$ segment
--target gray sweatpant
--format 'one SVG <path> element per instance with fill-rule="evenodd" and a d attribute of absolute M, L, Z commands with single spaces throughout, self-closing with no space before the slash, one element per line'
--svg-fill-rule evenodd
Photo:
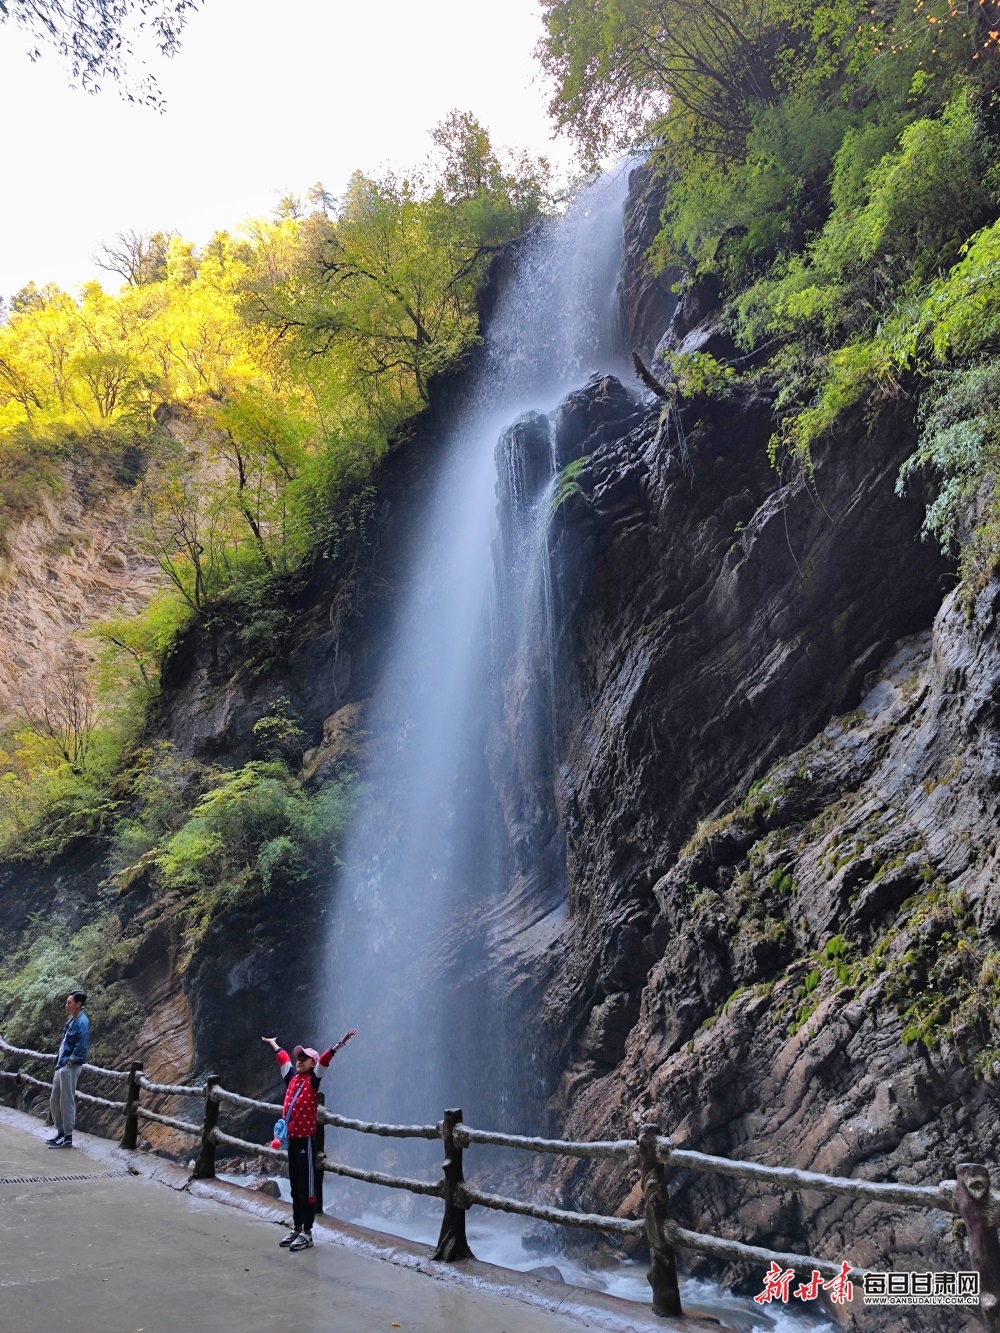
<path fill-rule="evenodd" d="M 50 1099 L 50 1112 L 53 1124 L 59 1136 L 71 1135 L 75 1125 L 76 1112 L 75 1093 L 82 1066 L 79 1062 L 66 1065 L 55 1071 Z"/>

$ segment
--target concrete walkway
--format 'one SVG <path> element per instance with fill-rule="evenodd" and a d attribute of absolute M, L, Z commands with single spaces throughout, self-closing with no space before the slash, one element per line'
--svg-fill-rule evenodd
<path fill-rule="evenodd" d="M 32 1117 L 0 1109 L 0 1327 L 7 1333 L 251 1333 L 274 1329 L 284 1333 L 405 1331 L 420 1333 L 566 1333 L 583 1328 L 634 1330 L 709 1330 L 701 1320 L 657 1321 L 638 1307 L 606 1298 L 591 1312 L 581 1301 L 586 1294 L 478 1263 L 455 1268 L 430 1262 L 426 1248 L 335 1223 L 318 1229 L 315 1249 L 292 1255 L 277 1247 L 286 1206 L 232 1197 L 246 1192 L 216 1183 L 184 1189 L 186 1174 L 145 1154 L 129 1154 L 83 1134 L 72 1152 L 46 1149 L 46 1130 Z M 90 1178 L 17 1182 L 19 1178 L 75 1176 Z M 393 1263 L 375 1257 L 381 1241 Z"/>

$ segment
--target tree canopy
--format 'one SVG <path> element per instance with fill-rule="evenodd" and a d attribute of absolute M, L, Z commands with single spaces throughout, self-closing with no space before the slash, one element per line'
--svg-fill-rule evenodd
<path fill-rule="evenodd" d="M 53 688 L 0 744 L 0 842 L 40 836 L 46 849 L 112 815 L 106 788 L 117 763 L 135 739 L 143 708 L 157 687 L 159 662 L 184 622 L 207 611 L 235 619 L 253 669 L 276 653 L 288 623 L 287 588 L 360 528 L 379 461 L 430 398 L 434 377 L 459 365 L 478 338 L 478 295 L 494 254 L 542 215 L 547 205 L 547 166 L 523 156 L 498 154 L 474 117 L 455 111 L 434 134 L 434 160 L 407 177 L 355 175 L 339 200 L 317 182 L 307 200 L 283 200 L 274 218 L 252 220 L 237 233 L 220 232 L 200 248 L 171 233 L 124 233 L 104 247 L 100 261 L 125 281 L 115 294 L 93 281 L 74 294 L 32 282 L 15 295 L 0 326 L 0 546 L 24 517 L 57 497 L 75 462 L 91 484 L 126 489 L 134 537 L 161 567 L 165 589 L 140 617 L 114 617 L 94 630 L 84 655 L 98 658 L 97 679 L 80 674 L 76 657 L 53 680 Z M 60 730 L 66 679 L 86 725 Z M 93 710 L 91 688 L 104 692 Z"/>
<path fill-rule="evenodd" d="M 898 76 L 900 57 L 932 77 L 935 66 L 997 59 L 999 6 L 985 1 L 967 9 L 944 0 L 909 0 L 874 6 L 867 0 L 758 0 L 743 9 L 709 0 L 541 0 L 546 30 L 537 54 L 555 89 L 550 108 L 557 124 L 573 135 L 587 156 L 632 145 L 647 136 L 663 136 L 673 124 L 672 142 L 712 148 L 724 157 L 739 157 L 761 112 L 788 97 L 832 95 L 832 101 L 864 101 L 866 93 Z"/>
<path fill-rule="evenodd" d="M 308 260 L 287 270 L 279 265 L 260 275 L 249 306 L 263 323 L 279 330 L 285 352 L 301 364 L 322 361 L 336 378 L 337 391 L 388 432 L 427 402 L 429 383 L 435 374 L 456 363 L 477 337 L 476 295 L 493 256 L 510 238 L 534 224 L 548 205 L 548 165 L 522 154 L 504 162 L 493 149 L 486 131 L 467 113 L 454 112 L 432 133 L 438 156 L 428 170 L 401 178 L 390 172 L 378 180 L 356 172 L 334 210 L 325 192 L 313 193 L 321 205 L 305 221 L 301 234 Z"/>

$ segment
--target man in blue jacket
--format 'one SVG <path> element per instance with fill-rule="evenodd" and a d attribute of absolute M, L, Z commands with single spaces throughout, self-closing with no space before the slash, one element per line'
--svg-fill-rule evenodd
<path fill-rule="evenodd" d="M 89 1051 L 89 1019 L 83 1011 L 87 998 L 86 993 L 76 990 L 66 998 L 65 1008 L 68 1015 L 57 1057 L 50 1100 L 50 1112 L 57 1135 L 47 1143 L 50 1148 L 73 1148 L 72 1135 L 76 1116 L 75 1093 L 80 1073 Z"/>

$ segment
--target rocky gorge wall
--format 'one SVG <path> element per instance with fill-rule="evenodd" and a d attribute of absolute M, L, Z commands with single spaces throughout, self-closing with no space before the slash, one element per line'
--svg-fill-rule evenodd
<path fill-rule="evenodd" d="M 812 472 L 777 476 L 765 450 L 774 427 L 766 387 L 684 404 L 679 425 L 611 379 L 596 379 L 562 403 L 552 422 L 559 461 L 576 458 L 579 487 L 553 519 L 549 541 L 561 583 L 561 680 L 549 845 L 563 849 L 568 911 L 511 943 L 507 966 L 511 994 L 532 995 L 553 1061 L 552 1124 L 569 1138 L 631 1136 L 638 1120 L 655 1119 L 680 1147 L 827 1172 L 914 1183 L 953 1178 L 957 1161 L 995 1161 L 1000 1142 L 992 1080 L 999 1067 L 997 835 L 1000 677 L 999 583 L 969 601 L 934 548 L 918 539 L 925 497 L 894 494 L 899 466 L 914 448 L 913 404 L 901 399 L 866 420 L 858 414 L 814 452 Z M 675 1172 L 671 1192 L 673 1213 L 683 1224 L 755 1243 L 897 1268 L 959 1268 L 966 1260 L 953 1219 L 748 1187 L 734 1180 Z M 660 348 L 726 350 L 718 296 L 706 286 L 687 290 L 671 318 Z M 627 1172 L 574 1166 L 544 1179 L 576 1207 L 634 1210 L 640 1202 Z M 879 1327 L 963 1327 L 946 1310 L 908 1311 Z M 637 347 L 654 341 L 635 276 L 626 286 Z M 724 1278 L 758 1291 L 759 1281 L 731 1267 Z"/>

